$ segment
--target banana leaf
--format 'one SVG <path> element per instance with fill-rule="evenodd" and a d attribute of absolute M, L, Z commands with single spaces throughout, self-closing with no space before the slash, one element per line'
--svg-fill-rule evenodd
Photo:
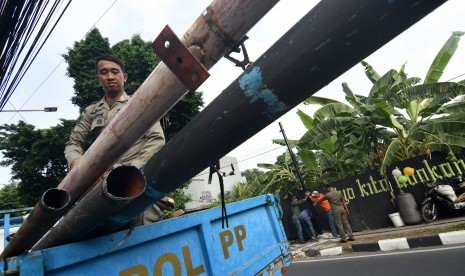
<path fill-rule="evenodd" d="M 458 41 L 459 43 L 461 37 L 465 34 L 464 32 L 457 31 L 452 33 L 452 34 L 443 46 L 433 61 L 426 75 L 424 83 L 434 83 L 438 82 L 443 73 L 445 68 L 454 54 L 458 46 Z"/>
<path fill-rule="evenodd" d="M 439 109 L 438 110 L 439 113 L 445 113 L 452 114 L 461 113 L 465 112 L 465 101 L 461 101 L 463 102 L 456 102 L 446 105 L 444 105 Z"/>
<path fill-rule="evenodd" d="M 376 72 L 370 64 L 364 61 L 361 61 L 361 63 L 365 68 L 365 73 L 369 80 L 374 84 L 380 79 L 380 75 Z"/>
<path fill-rule="evenodd" d="M 383 163 L 380 170 L 383 176 L 388 165 L 394 164 L 403 160 L 407 158 L 404 154 L 403 150 L 403 146 L 402 142 L 398 139 L 394 139 L 391 143 L 386 151 Z"/>
<path fill-rule="evenodd" d="M 437 119 L 438 120 L 433 120 L 426 122 L 422 125 L 419 127 L 423 130 L 430 133 L 447 134 L 457 134 L 462 136 L 465 137 L 465 121 L 452 121 Z"/>
<path fill-rule="evenodd" d="M 307 170 L 317 171 L 319 168 L 319 166 L 316 155 L 313 152 L 313 151 L 306 149 L 301 149 L 298 154 L 304 165 Z"/>
<path fill-rule="evenodd" d="M 312 130 L 314 121 L 312 117 L 308 115 L 304 112 L 299 109 L 298 108 L 297 114 L 304 125 L 309 131 L 311 128 Z"/>
<path fill-rule="evenodd" d="M 354 94 L 352 90 L 349 88 L 348 84 L 344 82 L 343 84 L 342 82 L 342 89 L 343 91 L 346 95 L 345 99 L 356 109 L 360 109 L 358 108 L 363 104 L 359 96 Z"/>
<path fill-rule="evenodd" d="M 311 104 L 322 105 L 326 105 L 332 103 L 337 103 L 338 101 L 322 97 L 314 96 L 312 96 L 308 98 L 302 102 L 307 105 Z"/>
<path fill-rule="evenodd" d="M 329 119 L 315 126 L 310 130 L 305 133 L 299 141 L 299 147 L 306 147 L 310 149 L 319 149 L 319 145 L 327 138 L 331 136 L 336 132 L 341 131 L 339 132 L 344 132 L 344 129 L 348 127 L 351 122 L 351 118 L 332 118 L 334 119 Z"/>
<path fill-rule="evenodd" d="M 325 105 L 314 112 L 314 118 L 321 122 L 328 118 L 341 117 L 352 117 L 355 112 L 355 110 L 351 107 L 343 103 L 332 103 Z"/>

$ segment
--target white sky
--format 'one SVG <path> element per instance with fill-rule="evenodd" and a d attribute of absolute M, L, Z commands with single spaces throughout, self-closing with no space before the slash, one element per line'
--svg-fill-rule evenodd
<path fill-rule="evenodd" d="M 114 0 L 81 0 L 73 2 L 9 101 L 18 109 L 42 109 L 47 106 L 58 106 L 58 113 L 24 112 L 20 114 L 0 112 L 0 124 L 13 123 L 23 120 L 40 128 L 47 128 L 59 124 L 59 118 L 74 119 L 78 117 L 78 108 L 71 104 L 73 80 L 66 76 L 66 64 L 61 57 L 74 42 L 81 39 L 113 3 Z M 445 4 L 377 51 L 365 59 L 382 75 L 390 69 L 398 69 L 407 62 L 406 72 L 411 76 L 417 76 L 423 78 L 436 54 L 453 31 L 465 31 L 465 0 L 449 0 Z M 210 0 L 137 0 L 118 0 L 114 5 L 96 25 L 104 37 L 108 37 L 112 45 L 137 33 L 146 41 L 153 41 L 165 25 L 169 24 L 176 34 L 180 37 L 210 3 Z M 257 59 L 264 52 L 315 5 L 319 1 L 311 0 L 281 0 L 248 34 L 249 38 L 246 42 L 246 48 L 252 61 Z M 306 132 L 294 109 L 234 150 L 229 155 L 238 158 L 240 170 L 255 168 L 257 163 L 274 163 L 276 156 L 284 152 L 286 148 L 272 145 L 271 139 L 281 139 L 278 122 L 282 123 L 289 139 L 298 139 Z M 204 99 L 207 104 L 243 72 L 224 58 L 210 70 L 211 76 L 198 90 L 204 92 Z M 340 83 L 345 82 L 358 94 L 367 95 L 371 85 L 365 76 L 361 65 L 357 65 L 314 95 L 345 101 Z M 447 80 L 465 73 L 465 44 L 463 40 L 441 79 Z M 8 183 L 11 177 L 9 168 L 0 168 L 0 184 Z M 299 105 L 299 108 L 311 115 L 315 107 Z M 4 110 L 14 109 L 8 102 Z"/>

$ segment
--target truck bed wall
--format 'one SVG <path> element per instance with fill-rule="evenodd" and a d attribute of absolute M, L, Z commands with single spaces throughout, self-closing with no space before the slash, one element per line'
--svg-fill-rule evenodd
<path fill-rule="evenodd" d="M 282 213 L 277 200 L 273 195 L 265 195 L 227 205 L 229 227 L 222 228 L 221 208 L 215 208 L 137 228 L 81 242 L 38 251 L 8 259 L 6 271 L 18 270 L 25 275 L 83 275 L 87 274 L 118 275 L 252 275 L 264 270 L 273 269 L 273 262 L 281 257 L 288 266 L 290 262 L 289 247 L 280 219 Z"/>

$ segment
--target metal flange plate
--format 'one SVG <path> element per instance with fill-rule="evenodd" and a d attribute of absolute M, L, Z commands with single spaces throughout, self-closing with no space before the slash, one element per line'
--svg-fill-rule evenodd
<path fill-rule="evenodd" d="M 209 76 L 209 74 L 205 67 L 198 61 L 184 45 L 167 24 L 162 31 L 152 44 L 152 48 L 157 55 L 190 91 L 195 91 Z"/>

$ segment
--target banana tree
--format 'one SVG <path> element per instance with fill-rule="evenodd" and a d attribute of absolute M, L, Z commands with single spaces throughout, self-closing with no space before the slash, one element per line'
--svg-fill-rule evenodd
<path fill-rule="evenodd" d="M 457 82 L 438 82 L 443 72 L 458 46 L 460 39 L 464 32 L 453 32 L 436 56 L 426 75 L 424 82 L 418 85 L 406 87 L 396 93 L 392 93 L 387 100 L 391 106 L 406 111 L 393 114 L 390 119 L 398 136 L 392 141 L 387 151 L 380 172 L 384 172 L 387 166 L 402 160 L 424 153 L 429 153 L 434 150 L 447 152 L 452 159 L 455 153 L 465 148 L 465 134 L 463 130 L 465 126 L 465 101 L 460 96 L 465 94 L 465 80 Z"/>
<path fill-rule="evenodd" d="M 250 185 L 246 183 L 239 183 L 235 184 L 231 190 L 232 191 L 227 191 L 225 194 L 225 202 L 229 203 L 246 199 L 254 196 Z"/>
<path fill-rule="evenodd" d="M 323 105 L 314 114 L 313 118 L 301 111 L 297 113 L 308 130 L 306 134 L 299 140 L 299 146 L 315 150 L 320 150 L 320 157 L 328 163 L 322 162 L 323 170 L 329 174 L 339 173 L 338 179 L 365 171 L 368 164 L 373 170 L 380 167 L 383 159 L 386 146 L 396 134 L 389 129 L 393 126 L 389 117 L 398 111 L 387 105 L 383 98 L 393 89 L 397 89 L 406 82 L 413 81 L 407 78 L 402 68 L 400 72 L 392 70 L 380 78 L 369 65 L 365 63 L 367 69 L 367 75 L 375 82 L 368 97 L 356 95 L 345 82 L 342 86 L 349 104 L 314 96 L 307 99 L 304 103 Z"/>
<path fill-rule="evenodd" d="M 313 118 L 300 111 L 297 112 L 308 131 L 299 141 L 299 146 L 319 151 L 320 162 L 323 171 L 337 170 L 342 178 L 346 173 L 351 174 L 364 171 L 368 164 L 373 169 L 381 168 L 381 172 L 390 164 L 432 150 L 445 150 L 451 153 L 464 146 L 462 133 L 463 125 L 463 101 L 451 103 L 451 99 L 464 93 L 463 82 L 453 83 L 438 83 L 439 78 L 458 45 L 462 32 L 454 32 L 438 54 L 429 70 L 424 83 L 420 85 L 421 79 L 416 77 L 407 77 L 404 64 L 399 71 L 390 70 L 381 77 L 368 62 L 362 61 L 366 75 L 373 85 L 367 97 L 355 94 L 346 83 L 342 84 L 343 91 L 350 106 L 340 102 L 318 97 L 311 97 L 306 100 L 305 104 L 318 104 L 323 106 L 314 113 Z"/>
<path fill-rule="evenodd" d="M 263 191 L 274 193 L 279 192 L 283 192 L 289 194 L 296 190 L 301 190 L 302 188 L 301 184 L 291 158 L 289 152 L 285 152 L 282 156 L 278 157 L 278 161 L 274 164 L 269 164 L 265 163 L 257 164 L 258 167 L 267 170 L 266 175 L 268 176 L 263 187 Z M 306 149 L 299 149 L 296 155 L 299 171 L 305 183 L 306 188 L 315 187 L 320 174 L 319 167 L 315 154 L 313 152 Z M 284 145 L 284 141 L 277 139 L 272 142 L 283 145 Z M 295 145 L 297 141 L 289 141 L 291 145 Z"/>

